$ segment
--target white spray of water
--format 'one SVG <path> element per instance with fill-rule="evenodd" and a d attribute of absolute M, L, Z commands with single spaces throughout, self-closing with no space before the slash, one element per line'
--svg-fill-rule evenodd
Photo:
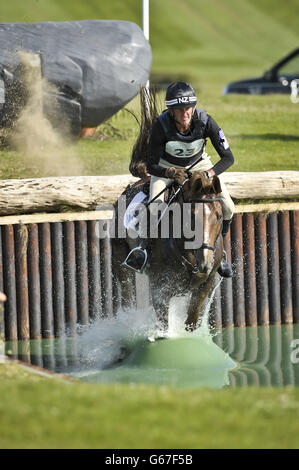
<path fill-rule="evenodd" d="M 203 315 L 200 319 L 200 326 L 191 333 L 186 331 L 185 327 L 186 313 L 190 297 L 189 295 L 182 297 L 177 298 L 173 298 L 170 304 L 169 317 L 169 326 L 168 337 L 188 337 L 190 335 L 208 339 L 206 340 L 212 340 L 212 336 L 211 331 L 209 324 L 209 319 L 211 306 L 217 289 L 220 286 L 221 280 L 214 288 L 206 305 L 204 311 Z"/>
<path fill-rule="evenodd" d="M 137 309 L 120 310 L 116 317 L 108 318 L 100 318 L 77 338 L 77 353 L 80 360 L 76 367 L 75 375 L 78 377 L 104 369 L 118 363 L 124 353 L 128 355 L 128 351 L 132 351 L 140 341 L 147 341 L 148 338 L 154 336 L 164 336 L 157 325 L 156 315 L 152 307 L 145 309 Z M 200 327 L 192 332 L 186 331 L 185 326 L 186 314 L 189 298 L 189 296 L 173 298 L 170 304 L 169 313 L 169 327 L 167 333 L 168 338 L 196 337 L 203 338 L 208 342 L 212 342 L 212 337 L 209 325 L 210 306 L 219 283 L 214 290 L 206 307 L 202 318 Z"/>
<path fill-rule="evenodd" d="M 79 368 L 84 371 L 89 369 L 98 370 L 108 367 L 117 362 L 122 356 L 123 351 L 131 350 L 138 341 L 145 340 L 152 331 L 155 325 L 156 317 L 153 309 L 149 308 L 144 310 L 137 310 L 131 309 L 119 311 L 116 317 L 108 318 L 101 318 L 94 322 L 92 326 L 90 327 L 77 338 L 77 353 L 80 360 Z"/>

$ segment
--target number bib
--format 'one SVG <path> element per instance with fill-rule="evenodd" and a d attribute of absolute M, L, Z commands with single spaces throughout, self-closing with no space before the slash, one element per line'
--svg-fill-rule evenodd
<path fill-rule="evenodd" d="M 191 157 L 195 156 L 196 154 L 200 154 L 205 144 L 205 139 L 199 139 L 192 142 L 172 141 L 168 141 L 165 146 L 166 153 L 174 157 L 182 158 Z"/>

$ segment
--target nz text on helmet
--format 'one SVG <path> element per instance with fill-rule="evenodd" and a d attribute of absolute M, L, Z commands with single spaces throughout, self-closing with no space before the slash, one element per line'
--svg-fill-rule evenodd
<path fill-rule="evenodd" d="M 175 82 L 168 86 L 166 92 L 165 103 L 167 107 L 180 107 L 195 106 L 197 101 L 196 95 L 194 89 L 188 83 L 184 82 Z"/>
<path fill-rule="evenodd" d="M 197 100 L 196 97 L 188 96 L 183 96 L 185 97 L 180 97 L 170 100 L 166 100 L 166 106 L 172 106 L 178 104 L 184 104 L 188 105 L 189 104 L 191 106 L 195 104 Z"/>

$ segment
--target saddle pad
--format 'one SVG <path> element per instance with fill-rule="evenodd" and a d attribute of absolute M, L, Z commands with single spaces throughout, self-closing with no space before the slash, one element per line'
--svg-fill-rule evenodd
<path fill-rule="evenodd" d="M 127 208 L 125 213 L 124 216 L 124 225 L 126 229 L 131 229 L 137 231 L 136 226 L 137 225 L 139 221 L 137 217 L 136 216 L 136 211 L 141 208 L 138 206 L 143 202 L 144 202 L 147 197 L 147 196 L 143 191 L 139 191 L 134 197 Z"/>

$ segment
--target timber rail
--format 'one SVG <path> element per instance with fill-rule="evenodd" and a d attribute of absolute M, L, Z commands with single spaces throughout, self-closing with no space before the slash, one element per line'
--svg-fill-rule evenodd
<path fill-rule="evenodd" d="M 127 175 L 103 177 L 45 178 L 37 180 L 10 180 L 0 181 L 0 290 L 5 292 L 7 299 L 0 313 L 0 335 L 6 340 L 23 340 L 58 337 L 67 334 L 73 336 L 77 334 L 77 324 L 86 325 L 100 317 L 113 315 L 119 306 L 119 294 L 112 283 L 112 250 L 109 238 L 101 239 L 97 236 L 97 220 L 105 220 L 108 224 L 113 214 L 109 204 L 114 202 L 125 187 L 137 179 Z M 262 173 L 228 173 L 224 175 L 227 187 L 236 203 L 236 213 L 224 245 L 235 272 L 233 279 L 223 279 L 215 294 L 209 321 L 216 327 L 250 326 L 299 322 L 299 201 L 299 172 L 266 172 Z M 146 275 L 136 274 L 136 308 L 151 304 Z M 56 212 L 61 205 L 68 207 L 68 212 Z M 263 199 L 263 205 L 251 201 Z M 248 197 L 252 204 L 243 204 Z"/>

